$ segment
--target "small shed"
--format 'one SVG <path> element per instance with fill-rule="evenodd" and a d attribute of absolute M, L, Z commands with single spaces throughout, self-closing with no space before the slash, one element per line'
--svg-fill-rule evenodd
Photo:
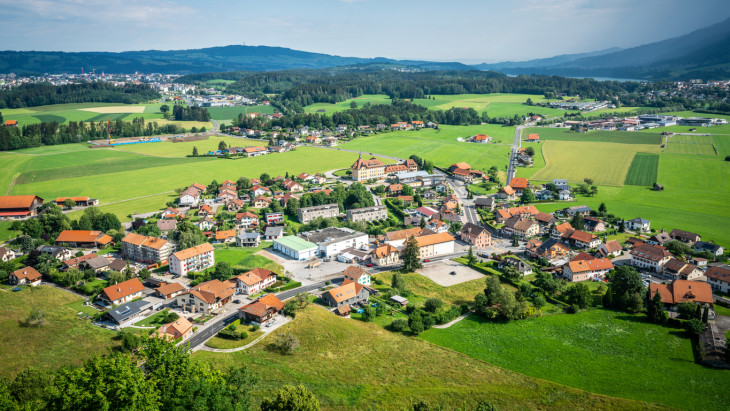
<path fill-rule="evenodd" d="M 347 316 L 351 313 L 351 309 L 349 305 L 345 304 L 335 309 L 335 312 L 337 315 L 344 316 L 342 317 Z"/>
<path fill-rule="evenodd" d="M 408 300 L 407 299 L 403 297 L 398 295 L 395 295 L 390 298 L 391 300 L 392 301 L 397 303 L 404 307 L 407 306 L 408 302 Z"/>

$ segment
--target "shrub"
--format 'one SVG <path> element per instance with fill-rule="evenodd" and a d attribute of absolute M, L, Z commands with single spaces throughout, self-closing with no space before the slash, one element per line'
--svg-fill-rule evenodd
<path fill-rule="evenodd" d="M 408 321 L 406 319 L 400 318 L 396 318 L 398 319 L 393 320 L 390 325 L 390 329 L 395 332 L 400 332 L 404 330 L 408 325 Z"/>
<path fill-rule="evenodd" d="M 260 325 L 259 324 L 255 324 L 250 328 L 252 328 L 252 332 L 253 330 L 254 332 L 259 330 L 260 329 Z"/>
<path fill-rule="evenodd" d="M 693 318 L 686 322 L 685 323 L 685 329 L 692 334 L 697 335 L 701 334 L 705 329 L 705 325 L 700 319 L 696 318 Z"/>
<path fill-rule="evenodd" d="M 429 312 L 434 313 L 443 305 L 443 302 L 438 298 L 430 298 L 425 302 L 424 307 L 424 309 Z"/>
<path fill-rule="evenodd" d="M 571 304 L 568 308 L 568 313 L 575 314 L 579 312 L 580 311 L 580 307 L 576 304 Z"/>

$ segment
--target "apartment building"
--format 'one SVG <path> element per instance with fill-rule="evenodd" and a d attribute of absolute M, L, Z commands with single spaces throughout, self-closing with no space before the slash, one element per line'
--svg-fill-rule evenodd
<path fill-rule="evenodd" d="M 298 211 L 298 216 L 300 223 L 305 224 L 315 219 L 320 217 L 327 218 L 335 218 L 339 216 L 340 212 L 339 205 L 335 203 L 318 206 L 300 208 Z"/>
<path fill-rule="evenodd" d="M 348 210 L 346 211 L 347 220 L 354 222 L 364 221 L 368 221 L 385 220 L 388 216 L 386 207 L 383 205 L 379 205 L 377 206 L 367 207 Z"/>
<path fill-rule="evenodd" d="M 146 236 L 134 233 L 128 233 L 122 240 L 122 251 L 124 256 L 128 259 L 139 262 L 150 264 L 158 262 L 166 262 L 174 249 L 174 244 L 162 239 L 155 237 Z"/>
<path fill-rule="evenodd" d="M 203 244 L 173 253 L 169 260 L 169 267 L 171 273 L 183 276 L 191 272 L 199 272 L 215 265 L 214 248 L 210 243 L 203 243 Z"/>

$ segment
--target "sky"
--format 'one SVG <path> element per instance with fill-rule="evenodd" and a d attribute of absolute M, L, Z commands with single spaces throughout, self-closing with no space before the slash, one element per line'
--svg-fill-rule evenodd
<path fill-rule="evenodd" d="M 70 51 L 109 51 L 189 49 L 236 44 L 277 46 L 344 56 L 465 62 L 469 63 L 529 60 L 562 54 L 588 52 L 614 47 L 627 48 L 685 34 L 730 18 L 730 0 L 473 0 L 299 0 L 255 1 L 243 0 L 0 0 L 0 49 L 13 50 Z"/>

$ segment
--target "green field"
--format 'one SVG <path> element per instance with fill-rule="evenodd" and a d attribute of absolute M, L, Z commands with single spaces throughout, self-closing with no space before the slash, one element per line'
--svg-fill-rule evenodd
<path fill-rule="evenodd" d="M 211 116 L 211 118 L 220 121 L 229 121 L 235 119 L 237 119 L 239 114 L 243 114 L 245 117 L 247 113 L 274 114 L 276 109 L 270 105 L 256 105 L 254 106 L 219 107 L 211 107 L 207 108 Z"/>
<path fill-rule="evenodd" d="M 0 356 L 2 363 L 0 370 L 0 377 L 11 377 L 25 367 L 32 366 L 41 369 L 57 369 L 64 366 L 76 365 L 95 354 L 102 354 L 116 344 L 111 340 L 117 333 L 92 326 L 89 320 L 78 319 L 77 312 L 87 310 L 79 306 L 81 298 L 66 291 L 47 286 L 25 287 L 19 292 L 0 291 Z M 32 309 L 39 309 L 45 313 L 46 325 L 39 327 L 25 327 L 21 324 Z"/>
<path fill-rule="evenodd" d="M 383 133 L 365 137 L 361 137 L 340 146 L 344 149 L 360 151 L 364 153 L 375 153 L 407 158 L 411 155 L 415 154 L 432 161 L 438 166 L 447 167 L 456 162 L 466 162 L 476 169 L 487 169 L 496 164 L 501 170 L 506 166 L 509 159 L 510 146 L 514 135 L 514 128 L 495 125 L 483 125 L 479 126 L 441 126 L 439 130 L 429 129 Z M 466 138 L 476 134 L 487 134 L 494 137 L 496 144 L 475 144 L 456 141 L 458 137 Z"/>
<path fill-rule="evenodd" d="M 642 133 L 623 131 L 591 131 L 584 133 L 572 132 L 568 129 L 560 128 L 537 127 L 529 129 L 529 133 L 538 133 L 541 140 L 554 140 L 567 141 L 590 142 L 618 143 L 627 144 L 654 144 L 658 145 L 662 143 L 662 135 L 654 129 L 654 133 Z"/>
<path fill-rule="evenodd" d="M 653 186 L 657 179 L 659 160 L 659 154 L 636 153 L 633 159 L 625 179 L 624 184 L 642 186 Z"/>
<path fill-rule="evenodd" d="M 573 183 L 582 183 L 584 178 L 592 178 L 597 185 L 619 186 L 623 184 L 635 153 L 640 152 L 657 152 L 660 146 L 633 144 L 624 144 L 549 140 L 541 144 L 546 165 L 534 173 L 532 177 L 536 180 L 547 181 L 554 179 L 564 178 Z"/>
<path fill-rule="evenodd" d="M 254 394 L 256 402 L 284 384 L 304 385 L 317 397 L 323 409 L 406 409 L 413 401 L 426 400 L 433 406 L 441 404 L 447 409 L 473 409 L 479 400 L 488 400 L 499 409 L 625 409 L 645 408 L 647 404 L 596 395 L 504 370 L 453 351 L 441 348 L 418 339 L 387 331 L 375 324 L 340 318 L 319 307 L 311 306 L 297 314 L 292 322 L 274 332 L 256 345 L 246 350 L 233 353 L 196 352 L 192 359 L 209 363 L 214 367 L 224 369 L 232 365 L 246 364 L 261 380 Z M 301 347 L 292 355 L 282 355 L 265 348 L 282 333 L 291 333 L 298 337 Z"/>
<path fill-rule="evenodd" d="M 713 148 L 713 137 L 699 135 L 695 136 L 683 135 L 674 135 L 669 138 L 667 148 L 667 152 L 671 153 L 680 154 L 703 155 L 716 155 L 715 151 Z"/>
<path fill-rule="evenodd" d="M 258 247 L 215 246 L 215 258 L 216 262 L 224 261 L 229 263 L 234 267 L 250 270 L 256 268 L 264 268 L 279 274 L 283 274 L 283 267 L 265 257 L 255 254 L 263 249 L 271 247 L 272 242 L 263 241 Z"/>
<path fill-rule="evenodd" d="M 337 112 L 345 111 L 351 109 L 351 103 L 356 102 L 359 109 L 367 103 L 371 103 L 372 105 L 383 104 L 390 104 L 391 100 L 387 95 L 368 95 L 366 94 L 356 98 L 345 100 L 345 101 L 333 104 L 325 103 L 317 103 L 306 106 L 304 109 L 306 113 L 316 113 L 330 115 Z M 320 110 L 324 110 L 324 112 L 319 112 Z"/>
<path fill-rule="evenodd" d="M 197 147 L 200 155 L 202 155 L 210 151 L 214 151 L 218 150 L 219 142 L 224 141 L 228 147 L 239 146 L 237 147 L 254 146 L 268 146 L 268 140 L 262 140 L 250 139 L 226 136 L 213 136 L 205 140 L 187 142 L 176 142 L 176 143 L 165 141 L 158 143 L 134 144 L 130 145 L 116 146 L 113 150 L 118 151 L 135 153 L 160 157 L 184 157 L 192 155 L 193 147 Z"/>
<path fill-rule="evenodd" d="M 0 109 L 5 120 L 17 120 L 21 126 L 25 124 L 33 124 L 42 122 L 55 121 L 61 123 L 67 123 L 71 121 L 106 121 L 107 117 L 111 121 L 122 119 L 129 121 L 134 118 L 143 117 L 147 120 L 162 119 L 163 115 L 159 110 L 160 103 L 144 104 L 133 104 L 127 105 L 120 103 L 72 103 L 68 104 L 62 104 L 32 107 L 17 109 Z M 88 111 L 83 109 L 103 108 L 106 107 L 122 107 L 119 112 L 98 112 Z M 133 112 L 140 110 L 140 113 Z"/>
<path fill-rule="evenodd" d="M 524 148 L 532 146 L 536 154 L 533 157 L 533 167 L 516 167 L 516 176 L 531 179 L 533 178 L 534 174 L 545 166 L 545 160 L 543 152 L 543 148 L 545 147 L 545 143 L 531 143 L 523 141 L 520 146 Z"/>
<path fill-rule="evenodd" d="M 573 315 L 556 315 L 511 322 L 506 324 L 482 321 L 474 315 L 445 330 L 432 329 L 424 333 L 422 338 L 428 341 L 517 372 L 602 394 L 662 404 L 683 409 L 706 410 L 724 410 L 730 402 L 730 391 L 716 389 L 730 385 L 730 372 L 703 367 L 695 363 L 691 342 L 683 330 L 646 323 L 644 315 L 632 315 L 600 309 L 596 309 Z"/>
<path fill-rule="evenodd" d="M 498 103 L 525 103 L 529 97 L 535 102 L 555 101 L 545 99 L 543 95 L 516 94 L 508 93 L 493 93 L 491 94 L 469 94 L 447 95 L 432 95 L 433 99 L 414 99 L 413 102 L 435 110 L 447 110 L 454 107 L 461 108 L 472 108 L 480 112 L 486 110 L 492 118 L 498 116 L 491 112 L 491 104 Z M 542 109 L 539 107 L 523 106 L 535 110 Z M 554 110 L 562 115 L 565 110 Z M 508 115 L 509 111 L 503 108 L 502 112 Z M 516 105 L 513 109 L 520 110 Z M 511 116 L 519 113 L 512 113 Z"/>

